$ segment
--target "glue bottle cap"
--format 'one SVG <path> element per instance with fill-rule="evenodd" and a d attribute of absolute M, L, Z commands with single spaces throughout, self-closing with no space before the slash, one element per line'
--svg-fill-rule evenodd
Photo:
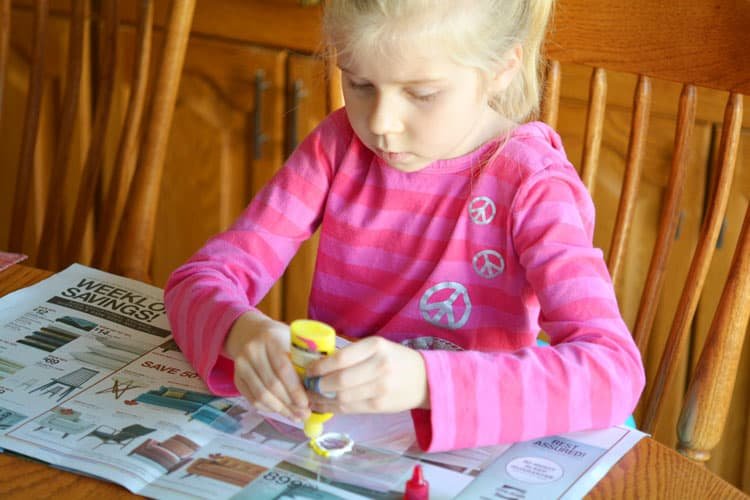
<path fill-rule="evenodd" d="M 424 478 L 422 469 L 420 465 L 415 465 L 411 479 L 406 482 L 406 487 L 404 493 L 404 500 L 427 500 L 429 497 L 429 483 Z"/>

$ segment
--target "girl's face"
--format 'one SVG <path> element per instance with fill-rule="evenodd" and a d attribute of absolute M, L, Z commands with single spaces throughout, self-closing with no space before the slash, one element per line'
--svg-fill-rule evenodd
<path fill-rule="evenodd" d="M 417 171 L 437 160 L 458 157 L 474 150 L 512 125 L 489 106 L 488 91 L 493 83 L 485 81 L 479 70 L 458 64 L 437 50 L 402 50 L 383 53 L 374 51 L 340 59 L 343 89 L 347 115 L 355 132 L 363 143 L 392 167 L 405 172 Z"/>

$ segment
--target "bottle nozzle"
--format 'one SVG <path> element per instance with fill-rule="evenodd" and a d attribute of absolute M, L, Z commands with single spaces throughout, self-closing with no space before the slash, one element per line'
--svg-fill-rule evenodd
<path fill-rule="evenodd" d="M 429 497 L 429 483 L 424 478 L 422 469 L 420 465 L 415 465 L 411 479 L 407 481 L 404 493 L 404 500 L 427 500 Z"/>

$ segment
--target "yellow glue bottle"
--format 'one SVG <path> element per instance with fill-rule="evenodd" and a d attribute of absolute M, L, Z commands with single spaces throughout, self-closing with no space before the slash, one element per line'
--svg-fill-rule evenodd
<path fill-rule="evenodd" d="M 324 323 L 313 320 L 304 319 L 293 321 L 290 325 L 291 340 L 290 351 L 290 357 L 294 367 L 301 379 L 305 377 L 308 364 L 335 351 L 336 333 L 332 327 Z M 322 413 L 312 412 L 304 424 L 304 433 L 308 438 L 313 439 L 321 435 L 324 423 L 332 417 L 333 413 Z"/>

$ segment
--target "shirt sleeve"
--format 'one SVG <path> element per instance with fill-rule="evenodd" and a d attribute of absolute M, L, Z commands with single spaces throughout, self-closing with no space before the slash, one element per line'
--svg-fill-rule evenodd
<path fill-rule="evenodd" d="M 336 112 L 319 125 L 300 145 L 281 169 L 259 193 L 229 229 L 213 237 L 185 263 L 172 273 L 165 287 L 165 305 L 175 341 L 214 393 L 231 396 L 238 393 L 233 381 L 233 361 L 222 355 L 225 338 L 235 320 L 246 311 L 253 310 L 281 275 L 303 241 L 310 237 L 319 224 L 332 177 L 333 167 L 345 146 L 347 135 L 342 112 Z"/>
<path fill-rule="evenodd" d="M 425 450 L 434 451 L 516 442 L 555 434 L 603 428 L 623 423 L 634 408 L 644 387 L 645 377 L 640 354 L 620 314 L 611 279 L 600 250 L 593 247 L 594 208 L 589 195 L 572 167 L 542 170 L 523 183 L 514 199 L 511 215 L 513 244 L 540 310 L 539 325 L 551 338 L 551 346 L 530 346 L 514 352 L 465 352 L 424 351 L 432 410 L 412 410 L 419 445 Z"/>

